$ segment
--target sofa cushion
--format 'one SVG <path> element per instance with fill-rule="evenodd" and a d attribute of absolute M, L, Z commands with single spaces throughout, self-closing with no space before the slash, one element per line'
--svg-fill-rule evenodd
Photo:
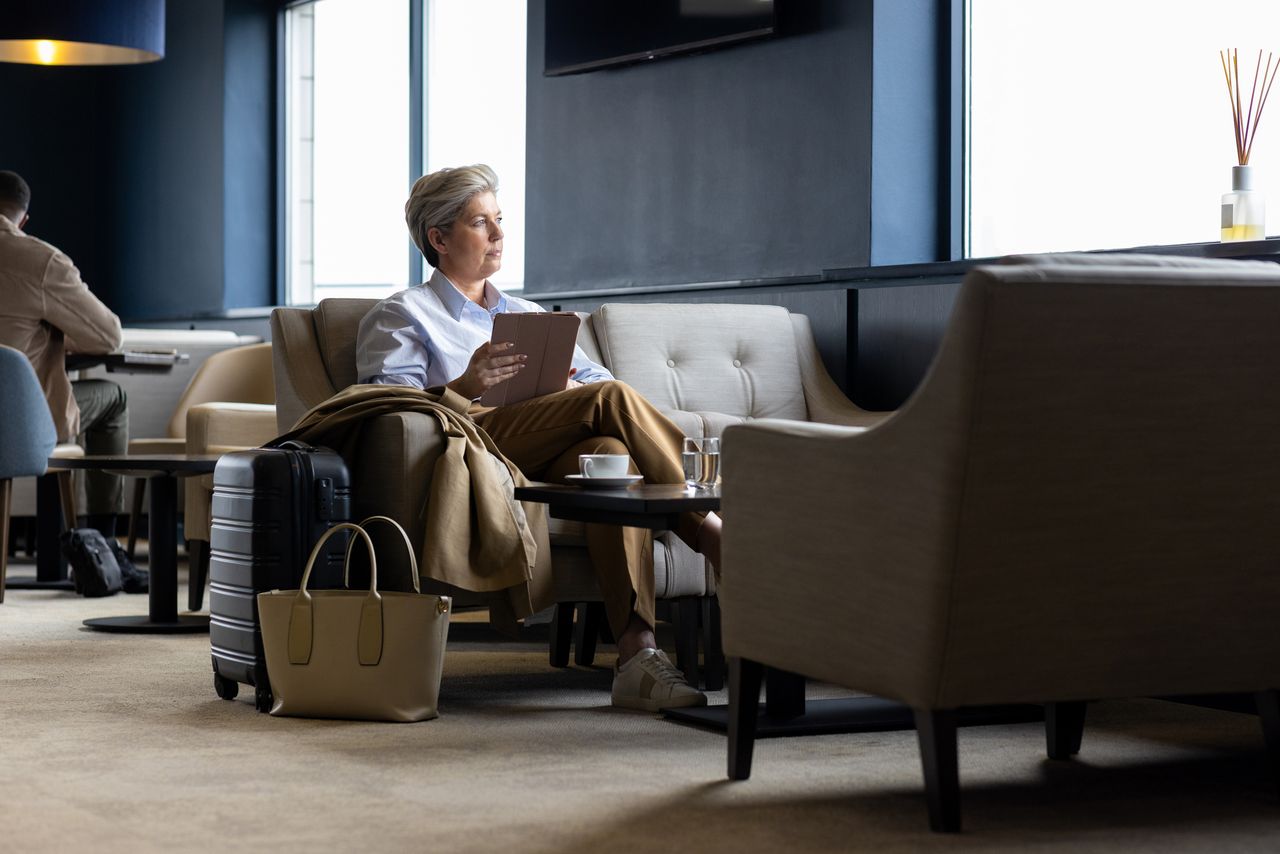
<path fill-rule="evenodd" d="M 808 417 L 790 313 L 780 306 L 708 305 L 607 304 L 595 311 L 592 325 L 606 365 L 616 377 L 637 389 L 690 435 L 718 434 L 727 424 L 750 418 L 781 418 L 803 420 Z"/>

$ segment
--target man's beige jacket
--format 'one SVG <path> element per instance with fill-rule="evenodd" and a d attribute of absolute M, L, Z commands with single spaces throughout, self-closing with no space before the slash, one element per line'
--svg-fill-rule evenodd
<path fill-rule="evenodd" d="M 0 214 L 0 343 L 24 352 L 32 364 L 46 396 L 60 442 L 71 442 L 80 431 L 80 415 L 64 365 L 66 352 L 97 354 L 119 350 L 122 342 L 121 320 L 90 292 L 72 261 L 56 248 L 21 231 L 12 221 Z"/>
<path fill-rule="evenodd" d="M 414 411 L 438 418 L 446 443 L 433 471 L 426 507 L 417 514 L 424 531 L 419 573 L 428 578 L 474 592 L 500 594 L 490 603 L 491 617 L 497 627 L 510 630 L 516 620 L 553 604 L 546 506 L 514 500 L 512 488 L 528 483 L 519 469 L 502 455 L 490 437 L 466 414 L 471 402 L 447 388 L 426 391 L 404 386 L 363 384 L 349 386 L 306 413 L 289 432 L 275 440 L 295 439 L 336 449 L 348 462 L 354 460 L 364 420 L 388 413 Z"/>

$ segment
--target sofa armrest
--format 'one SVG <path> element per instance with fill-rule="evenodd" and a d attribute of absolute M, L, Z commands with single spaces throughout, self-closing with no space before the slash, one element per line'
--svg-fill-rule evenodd
<path fill-rule="evenodd" d="M 816 348 L 808 318 L 799 314 L 792 314 L 791 319 L 800 366 L 805 399 L 810 421 L 861 427 L 872 427 L 890 416 L 892 412 L 873 412 L 861 409 L 849 400 L 828 373 Z"/>

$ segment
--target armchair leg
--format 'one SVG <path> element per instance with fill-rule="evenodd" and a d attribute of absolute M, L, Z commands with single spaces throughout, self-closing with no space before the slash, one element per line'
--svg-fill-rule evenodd
<path fill-rule="evenodd" d="M 551 625 L 550 646 L 550 666 L 560 668 L 567 667 L 569 662 L 570 645 L 573 633 L 574 613 L 574 603 L 558 603 L 555 607 Z"/>
<path fill-rule="evenodd" d="M 126 551 L 131 560 L 136 558 L 136 545 L 139 535 L 139 528 L 142 512 L 147 478 L 135 478 L 132 492 L 131 505 L 128 527 Z"/>
<path fill-rule="evenodd" d="M 1263 730 L 1268 762 L 1274 782 L 1280 791 L 1280 690 L 1270 690 L 1257 693 L 1255 699 Z"/>
<path fill-rule="evenodd" d="M 190 611 L 199 611 L 203 606 L 204 591 L 209 573 L 210 551 L 210 542 L 202 540 L 187 540 L 186 544 L 189 572 L 188 606 Z"/>
<path fill-rule="evenodd" d="M 593 665 L 596 652 L 597 641 L 600 636 L 601 625 L 605 622 L 604 602 L 585 602 L 577 604 L 577 619 L 573 632 L 573 641 L 575 649 L 574 660 L 577 665 L 587 667 Z"/>
<path fill-rule="evenodd" d="M 1066 760 L 1079 753 L 1081 745 L 1087 705 L 1083 700 L 1073 702 L 1054 702 L 1045 704 L 1045 722 L 1046 742 L 1048 757 L 1054 760 Z"/>
<path fill-rule="evenodd" d="M 728 660 L 729 680 L 729 714 L 727 740 L 727 773 L 730 780 L 745 780 L 750 776 L 758 713 L 759 696 L 764 667 L 759 662 L 733 657 Z"/>
<path fill-rule="evenodd" d="M 924 775 L 930 827 L 933 832 L 959 832 L 961 827 L 960 812 L 960 795 L 958 774 L 957 717 L 955 710 L 914 709 L 914 715 Z"/>

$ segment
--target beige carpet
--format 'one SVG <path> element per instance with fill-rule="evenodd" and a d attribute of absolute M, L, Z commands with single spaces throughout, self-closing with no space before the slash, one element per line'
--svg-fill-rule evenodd
<path fill-rule="evenodd" d="M 1042 727 L 1032 724 L 964 729 L 960 743 L 965 833 L 955 838 L 928 833 L 914 732 L 768 740 L 758 743 L 753 778 L 743 783 L 726 783 L 724 737 L 608 707 L 608 669 L 549 668 L 544 642 L 504 642 L 465 614 L 454 624 L 441 700 L 442 718 L 419 724 L 374 724 L 273 718 L 254 712 L 248 691 L 231 703 L 213 694 L 207 636 L 131 636 L 94 633 L 80 626 L 83 617 L 146 612 L 144 595 L 85 601 L 67 593 L 10 591 L 0 610 L 0 852 L 241 851 L 655 852 L 962 851 L 1280 851 L 1280 803 L 1266 773 L 1258 724 L 1253 717 L 1143 699 L 1092 706 L 1080 761 L 1050 764 L 1044 757 Z"/>

